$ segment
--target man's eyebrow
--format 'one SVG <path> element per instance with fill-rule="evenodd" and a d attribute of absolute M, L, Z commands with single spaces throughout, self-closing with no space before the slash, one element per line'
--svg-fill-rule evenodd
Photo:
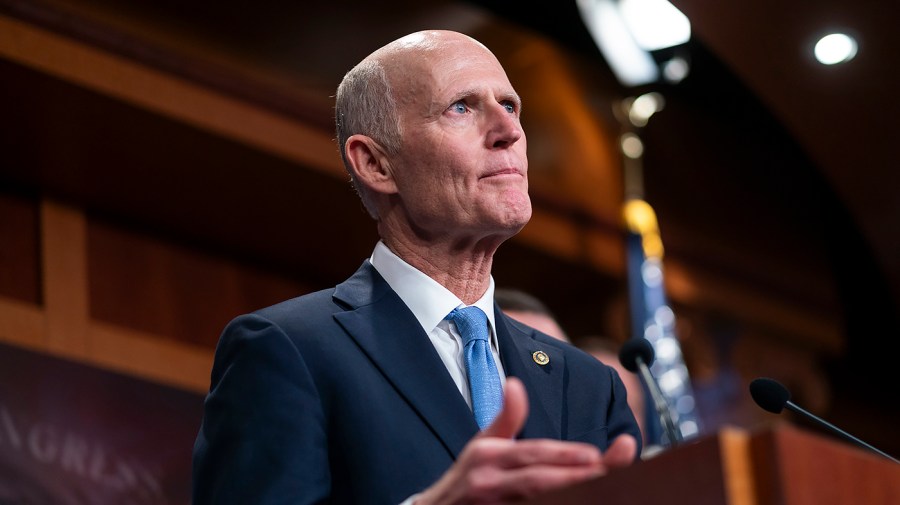
<path fill-rule="evenodd" d="M 522 105 L 522 99 L 517 93 L 513 91 L 501 96 L 501 99 L 512 101 L 516 104 L 517 108 L 521 109 Z"/>
<path fill-rule="evenodd" d="M 451 104 L 469 97 L 480 95 L 484 91 L 480 88 L 468 88 L 459 91 L 451 96 L 447 104 Z M 514 91 L 497 94 L 498 101 L 511 101 L 516 104 L 517 108 L 521 108 L 522 104 L 521 97 Z"/>
<path fill-rule="evenodd" d="M 468 97 L 475 96 L 479 95 L 479 90 L 476 88 L 468 88 L 456 92 L 450 97 L 449 102 L 451 104 Z"/>

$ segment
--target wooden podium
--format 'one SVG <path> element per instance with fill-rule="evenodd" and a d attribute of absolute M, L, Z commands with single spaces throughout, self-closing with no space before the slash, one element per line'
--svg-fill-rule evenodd
<path fill-rule="evenodd" d="M 723 429 L 715 435 L 691 441 L 627 468 L 616 470 L 603 477 L 544 495 L 527 503 L 534 505 L 572 505 L 576 504 L 635 505 L 900 505 L 900 466 L 874 453 L 784 424 L 755 432 L 734 428 Z"/>

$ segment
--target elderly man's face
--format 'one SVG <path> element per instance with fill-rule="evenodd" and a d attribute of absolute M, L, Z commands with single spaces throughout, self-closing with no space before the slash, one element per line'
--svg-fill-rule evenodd
<path fill-rule="evenodd" d="M 519 231 L 531 217 L 531 204 L 527 192 L 527 171 L 526 140 L 520 121 L 520 101 L 500 64 L 488 50 L 468 40 L 460 39 L 441 42 L 436 49 L 417 54 L 408 72 L 394 79 L 395 94 L 398 99 L 403 136 L 401 154 L 394 159 L 394 174 L 405 214 L 415 232 L 423 236 L 450 236 L 463 246 L 474 241 L 505 239 Z"/>

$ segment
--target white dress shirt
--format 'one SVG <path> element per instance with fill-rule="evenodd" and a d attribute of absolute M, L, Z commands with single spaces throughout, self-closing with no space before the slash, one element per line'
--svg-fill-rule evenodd
<path fill-rule="evenodd" d="M 471 409 L 472 403 L 463 356 L 462 340 L 453 322 L 444 319 L 453 309 L 466 306 L 461 300 L 437 282 L 407 263 L 391 251 L 383 242 L 379 241 L 376 245 L 372 255 L 369 260 L 374 267 L 412 312 L 431 341 L 447 369 Z M 501 379 L 501 383 L 505 385 L 505 376 L 500 359 L 495 328 L 493 296 L 495 283 L 491 276 L 488 288 L 480 299 L 473 304 L 481 309 L 487 316 L 491 338 L 491 351 Z"/>

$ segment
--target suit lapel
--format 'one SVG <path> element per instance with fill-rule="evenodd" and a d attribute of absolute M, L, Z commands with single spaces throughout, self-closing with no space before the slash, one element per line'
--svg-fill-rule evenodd
<path fill-rule="evenodd" d="M 421 417 L 455 459 L 469 439 L 477 433 L 478 427 L 471 412 L 426 334 L 408 308 L 369 263 L 365 263 L 353 276 L 335 289 L 335 298 L 351 306 L 351 310 L 335 314 L 335 318 L 357 343 L 394 388 Z"/>
<path fill-rule="evenodd" d="M 507 376 L 514 376 L 522 380 L 528 393 L 529 405 L 529 416 L 519 438 L 550 438 L 559 439 L 561 435 L 563 372 L 565 368 L 565 359 L 563 351 L 555 346 L 538 341 L 509 322 L 499 309 L 495 309 L 496 327 L 502 363 Z M 543 365 L 539 364 L 534 357 L 535 352 L 544 352 L 549 358 L 549 362 Z"/>

